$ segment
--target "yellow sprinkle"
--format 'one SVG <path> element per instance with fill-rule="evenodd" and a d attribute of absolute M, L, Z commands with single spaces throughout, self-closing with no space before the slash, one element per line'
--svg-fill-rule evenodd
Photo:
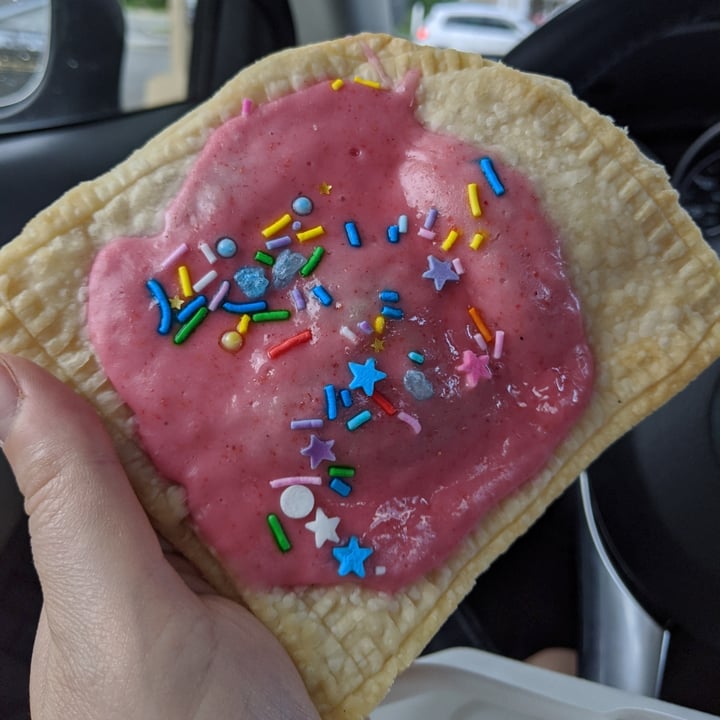
<path fill-rule="evenodd" d="M 228 331 L 221 335 L 220 344 L 222 348 L 230 352 L 235 352 L 241 348 L 243 344 L 243 338 L 241 334 L 235 331 Z"/>
<path fill-rule="evenodd" d="M 378 315 L 374 320 L 373 327 L 375 332 L 380 335 L 383 334 L 385 327 L 385 319 L 383 315 Z"/>
<path fill-rule="evenodd" d="M 248 314 L 243 314 L 240 319 L 236 327 L 237 331 L 242 335 L 246 334 L 248 330 L 251 320 L 251 316 Z"/>
<path fill-rule="evenodd" d="M 326 195 L 330 195 L 333 186 L 332 185 L 325 182 L 324 182 L 319 186 L 319 190 L 321 194 Z"/>
<path fill-rule="evenodd" d="M 471 212 L 474 218 L 478 218 L 482 216 L 482 211 L 479 200 L 478 187 L 476 183 L 470 183 L 467 187 L 468 196 Z"/>
<path fill-rule="evenodd" d="M 357 76 L 354 78 L 354 82 L 374 89 L 381 89 L 381 85 L 380 82 L 368 80 Z"/>
<path fill-rule="evenodd" d="M 318 225 L 305 231 L 297 233 L 297 238 L 300 242 L 304 242 L 307 240 L 313 239 L 322 235 L 325 233 L 324 227 L 322 225 Z"/>
<path fill-rule="evenodd" d="M 170 305 L 172 309 L 177 310 L 181 309 L 185 301 L 176 295 L 169 300 Z"/>
<path fill-rule="evenodd" d="M 441 245 L 441 248 L 445 251 L 449 251 L 452 247 L 456 241 L 459 235 L 458 230 L 452 229 L 447 236 Z"/>
<path fill-rule="evenodd" d="M 291 223 L 292 219 L 290 214 L 286 213 L 276 221 L 261 231 L 262 235 L 266 238 L 270 237 Z"/>
<path fill-rule="evenodd" d="M 181 265 L 178 269 L 179 280 L 182 292 L 185 297 L 188 298 L 192 297 L 193 293 L 192 284 L 187 266 Z"/>
<path fill-rule="evenodd" d="M 485 238 L 485 234 L 479 232 L 474 234 L 472 240 L 470 244 L 471 249 L 478 250 Z"/>
<path fill-rule="evenodd" d="M 384 340 L 380 339 L 381 338 L 376 338 L 371 345 L 374 351 L 377 352 L 382 352 L 384 349 Z"/>
<path fill-rule="evenodd" d="M 344 81 L 340 78 L 336 78 L 331 84 L 332 89 L 336 91 L 340 90 L 344 85 Z"/>
<path fill-rule="evenodd" d="M 492 334 L 484 322 L 479 312 L 476 308 L 472 306 L 468 308 L 468 313 L 476 327 L 486 342 L 490 342 L 492 339 Z"/>

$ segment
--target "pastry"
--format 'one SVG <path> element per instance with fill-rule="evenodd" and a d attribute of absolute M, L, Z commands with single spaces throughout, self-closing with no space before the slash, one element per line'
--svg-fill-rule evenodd
<path fill-rule="evenodd" d="M 323 718 L 362 718 L 380 701 L 395 677 L 420 651 L 483 571 L 607 445 L 689 382 L 718 355 L 720 264 L 675 198 L 663 170 L 645 159 L 620 129 L 573 97 L 565 85 L 468 55 L 414 46 L 400 39 L 365 35 L 279 53 L 244 70 L 211 99 L 98 180 L 78 186 L 41 214 L 0 255 L 0 346 L 39 362 L 90 400 L 104 419 L 138 495 L 158 529 L 197 565 L 219 591 L 244 603 L 274 631 L 294 659 Z"/>

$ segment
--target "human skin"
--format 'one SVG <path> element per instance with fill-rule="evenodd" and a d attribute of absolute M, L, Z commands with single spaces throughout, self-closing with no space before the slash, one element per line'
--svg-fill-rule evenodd
<path fill-rule="evenodd" d="M 180 557 L 164 550 L 137 500 L 99 418 L 86 402 L 57 380 L 27 360 L 0 355 L 0 439 L 25 500 L 34 558 L 44 598 L 33 654 L 30 683 L 30 701 L 33 720 L 160 719 L 188 720 L 319 719 L 293 664 L 273 635 L 242 607 L 217 595 Z"/>

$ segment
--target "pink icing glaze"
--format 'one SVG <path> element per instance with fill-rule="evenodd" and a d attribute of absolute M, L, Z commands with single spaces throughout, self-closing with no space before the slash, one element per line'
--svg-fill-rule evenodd
<path fill-rule="evenodd" d="M 250 115 L 229 120 L 213 133 L 166 214 L 165 229 L 158 236 L 118 238 L 98 253 L 89 279 L 89 337 L 111 382 L 136 415 L 138 438 L 162 476 L 185 487 L 191 521 L 239 582 L 253 587 L 327 585 L 349 580 L 394 592 L 443 562 L 492 506 L 539 472 L 586 407 L 592 388 L 593 365 L 577 302 L 564 271 L 559 244 L 526 177 L 493 158 L 506 193 L 496 197 L 478 168 L 479 149 L 422 128 L 413 115 L 414 90 L 378 91 L 348 82 L 340 92 L 323 83 L 254 109 Z M 290 320 L 251 324 L 242 349 L 228 353 L 218 342 L 240 319 L 220 308 L 211 312 L 184 344 L 173 344 L 177 321 L 169 335 L 158 335 L 159 311 L 145 284 L 155 277 L 170 297 L 181 295 L 176 267 L 186 263 L 194 282 L 214 268 L 219 277 L 203 291 L 209 302 L 224 280 L 232 281 L 227 300 L 248 301 L 232 278 L 239 266 L 260 266 L 252 257 L 266 242 L 260 231 L 288 212 L 307 229 L 322 224 L 326 235 L 290 248 L 308 257 L 319 244 L 327 251 L 314 272 L 264 296 L 270 307 L 291 309 Z M 315 430 L 290 430 L 291 419 L 325 417 L 324 387 L 347 388 L 353 378 L 347 362 L 364 363 L 371 357 L 386 377 L 375 386 L 394 408 L 418 420 L 420 432 L 355 389 L 352 408 L 343 408 L 338 396 L 338 418 Z M 501 358 L 489 357 L 490 380 L 481 371 L 473 388 L 458 369 L 466 350 L 483 355 L 473 337 L 478 332 L 466 309 L 476 306 L 490 329 L 505 331 Z M 302 453 L 313 434 L 333 444 L 336 463 L 356 467 L 347 499 L 329 489 L 327 459 L 315 471 Z M 320 475 L 323 485 L 308 484 L 316 506 L 306 518 L 286 518 L 279 505 L 284 486 L 271 488 L 272 479 Z M 404 319 L 387 319 L 382 351 L 356 325 L 363 320 L 372 323 L 383 305 L 377 294 L 384 289 L 398 290 Z M 346 546 L 353 536 L 374 553 L 359 564 L 364 580 L 353 571 L 341 579 L 333 548 Z M 425 277 L 429 254 L 444 262 L 459 258 L 465 273 L 439 290 Z M 328 539 L 319 550 L 306 523 L 314 520 L 317 508 L 338 521 L 339 545 Z M 238 241 L 239 254 L 211 265 L 198 246 L 227 235 Z M 402 385 L 407 370 L 421 370 L 435 389 L 432 399 L 418 401 Z M 267 527 L 269 512 L 279 517 L 293 548 L 281 553 Z M 267 349 L 308 329 L 313 337 L 271 360 Z M 410 228 L 395 245 L 386 240 L 387 227 L 407 213 Z M 438 209 L 434 242 L 417 235 L 431 206 Z M 466 184 L 478 183 L 483 217 L 471 217 Z M 292 213 L 291 202 L 299 195 L 311 197 L 315 209 L 305 218 Z M 355 221 L 363 244 L 352 248 L 345 237 L 344 223 Z M 367 408 L 372 419 L 351 433 L 344 423 Z M 183 242 L 190 250 L 167 269 L 161 263 Z M 334 300 L 324 307 L 310 290 L 321 282 Z M 289 291 L 301 288 L 308 308 L 296 312 Z M 453 227 L 461 234 L 449 252 L 439 246 Z M 488 236 L 478 251 L 468 245 L 478 229 Z M 417 366 L 407 356 L 411 350 L 424 354 L 425 362 Z M 357 345 L 339 330 L 344 325 L 357 335 Z M 276 235 L 296 235 L 289 225 Z"/>

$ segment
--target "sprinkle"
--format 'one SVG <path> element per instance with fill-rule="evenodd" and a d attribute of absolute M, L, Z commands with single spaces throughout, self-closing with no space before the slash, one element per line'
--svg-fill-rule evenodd
<path fill-rule="evenodd" d="M 315 503 L 315 499 L 311 490 L 307 487 L 303 485 L 298 484 L 287 487 L 282 493 L 280 497 L 280 507 L 282 511 L 288 518 L 295 519 L 301 519 L 307 517 L 313 510 Z"/>
<path fill-rule="evenodd" d="M 352 406 L 353 402 L 352 395 L 349 389 L 345 388 L 340 391 L 340 397 L 343 407 L 348 408 Z"/>
<path fill-rule="evenodd" d="M 383 289 L 379 294 L 379 299 L 383 302 L 389 302 L 394 303 L 399 302 L 400 298 L 399 293 L 393 290 Z"/>
<path fill-rule="evenodd" d="M 313 287 L 311 291 L 323 306 L 330 306 L 333 302 L 333 298 L 324 286 L 319 285 Z"/>
<path fill-rule="evenodd" d="M 484 157 L 479 160 L 481 170 L 491 188 L 497 197 L 505 194 L 505 189 L 496 172 L 490 157 Z"/>
<path fill-rule="evenodd" d="M 362 243 L 357 229 L 356 223 L 353 221 L 349 221 L 344 223 L 344 227 L 347 240 L 350 246 L 355 247 L 360 247 Z"/>
<path fill-rule="evenodd" d="M 292 420 L 290 423 L 290 428 L 293 430 L 316 429 L 323 427 L 324 423 L 323 418 L 310 418 L 306 419 L 302 419 Z"/>
<path fill-rule="evenodd" d="M 424 363 L 425 358 L 422 354 L 416 351 L 410 351 L 408 354 L 408 358 L 413 362 L 420 365 Z"/>
<path fill-rule="evenodd" d="M 408 232 L 408 218 L 406 214 L 401 214 L 398 219 L 398 229 L 401 234 L 404 234 Z"/>
<path fill-rule="evenodd" d="M 237 352 L 242 346 L 244 342 L 243 337 L 237 330 L 224 332 L 220 339 L 220 344 L 223 349 L 229 352 Z"/>
<path fill-rule="evenodd" d="M 340 521 L 339 517 L 329 518 L 319 507 L 316 511 L 315 521 L 306 523 L 305 527 L 315 535 L 315 542 L 316 548 L 320 548 L 328 540 L 334 543 L 338 543 L 337 527 Z"/>
<path fill-rule="evenodd" d="M 230 285 L 229 281 L 223 280 L 219 288 L 214 295 L 211 300 L 208 306 L 211 311 L 215 311 L 220 305 L 229 291 Z"/>
<path fill-rule="evenodd" d="M 221 257 L 227 259 L 233 257 L 237 251 L 237 244 L 231 237 L 221 237 L 216 243 L 216 252 Z"/>
<path fill-rule="evenodd" d="M 298 220 L 294 220 L 291 226 L 291 227 L 294 232 L 301 230 L 302 226 L 302 222 Z"/>
<path fill-rule="evenodd" d="M 504 338 L 505 334 L 503 330 L 498 330 L 495 332 L 493 354 L 493 359 L 499 359 L 502 355 L 504 343 Z"/>
<path fill-rule="evenodd" d="M 309 197 L 301 195 L 294 199 L 292 205 L 292 210 L 297 214 L 301 216 L 309 215 L 313 210 L 313 205 L 312 201 Z"/>
<path fill-rule="evenodd" d="M 344 82 L 341 78 L 337 78 L 331 82 L 331 87 L 334 91 L 338 91 L 339 90 L 344 86 Z"/>
<path fill-rule="evenodd" d="M 474 250 L 478 250 L 485 238 L 485 234 L 478 232 L 473 235 L 473 238 L 469 244 L 470 248 Z"/>
<path fill-rule="evenodd" d="M 352 490 L 352 487 L 347 483 L 343 480 L 339 478 L 332 478 L 328 485 L 330 489 L 337 493 L 343 497 L 348 497 Z"/>
<path fill-rule="evenodd" d="M 405 388 L 416 400 L 421 401 L 430 399 L 434 394 L 434 389 L 431 383 L 427 378 L 424 373 L 418 370 L 407 370 L 403 378 L 403 384 Z"/>
<path fill-rule="evenodd" d="M 263 268 L 246 266 L 241 268 L 232 276 L 240 289 L 249 299 L 256 299 L 262 297 L 265 293 L 270 283 L 266 276 Z"/>
<path fill-rule="evenodd" d="M 454 271 L 460 276 L 463 275 L 465 271 L 460 258 L 454 258 L 451 263 Z"/>
<path fill-rule="evenodd" d="M 347 429 L 351 431 L 355 431 L 356 430 L 366 423 L 371 420 L 372 416 L 369 410 L 364 410 L 359 413 L 347 421 L 346 424 Z"/>
<path fill-rule="evenodd" d="M 185 305 L 183 307 L 177 314 L 177 320 L 181 323 L 185 323 L 194 315 L 197 310 L 206 305 L 206 299 L 204 295 L 199 295 Z"/>
<path fill-rule="evenodd" d="M 290 214 L 286 213 L 273 223 L 262 230 L 261 233 L 266 239 L 269 238 L 292 222 L 292 218 Z"/>
<path fill-rule="evenodd" d="M 478 356 L 470 350 L 465 350 L 463 353 L 463 363 L 455 368 L 466 375 L 466 385 L 470 388 L 476 388 L 480 379 L 489 379 L 492 377 L 488 365 L 488 355 Z"/>
<path fill-rule="evenodd" d="M 217 263 L 217 257 L 213 251 L 207 243 L 202 242 L 199 244 L 199 248 L 205 257 L 207 261 L 211 264 Z"/>
<path fill-rule="evenodd" d="M 482 216 L 482 211 L 479 200 L 478 187 L 476 183 L 471 183 L 467 185 L 468 200 L 473 217 L 478 218 Z"/>
<path fill-rule="evenodd" d="M 158 307 L 160 312 L 160 317 L 157 332 L 162 335 L 169 334 L 172 324 L 172 309 L 170 303 L 166 294 L 160 283 L 155 279 L 151 279 L 147 281 L 146 286 L 158 303 Z"/>
<path fill-rule="evenodd" d="M 490 342 L 492 339 L 492 334 L 484 322 L 479 312 L 476 308 L 472 306 L 468 308 L 468 313 L 476 327 L 486 342 Z"/>
<path fill-rule="evenodd" d="M 281 321 L 289 319 L 291 314 L 289 310 L 282 309 L 280 310 L 271 310 L 253 313 L 251 316 L 252 321 L 256 323 L 262 322 Z"/>
<path fill-rule="evenodd" d="M 378 315 L 374 320 L 373 324 L 373 328 L 376 333 L 380 335 L 384 332 L 385 328 L 385 319 L 382 315 Z"/>
<path fill-rule="evenodd" d="M 420 422 L 413 416 L 403 411 L 401 411 L 395 416 L 406 424 L 411 427 L 411 428 L 415 434 L 419 434 L 422 428 Z"/>
<path fill-rule="evenodd" d="M 322 225 L 318 225 L 302 232 L 297 232 L 297 238 L 301 243 L 321 236 L 325 233 L 324 227 Z"/>
<path fill-rule="evenodd" d="M 208 307 L 200 307 L 188 322 L 182 326 L 174 338 L 174 343 L 178 345 L 183 343 L 194 331 L 201 323 L 209 313 Z"/>
<path fill-rule="evenodd" d="M 291 297 L 295 307 L 299 311 L 305 309 L 306 305 L 304 297 L 302 291 L 296 287 L 291 292 Z"/>
<path fill-rule="evenodd" d="M 452 247 L 456 241 L 459 235 L 458 231 L 452 228 L 441 245 L 442 250 L 449 251 Z"/>
<path fill-rule="evenodd" d="M 357 323 L 357 327 L 363 334 L 367 335 L 371 335 L 373 332 L 373 328 L 367 320 L 364 320 Z"/>
<path fill-rule="evenodd" d="M 181 290 L 185 298 L 189 298 L 193 295 L 192 284 L 191 282 L 188 267 L 182 264 L 178 269 L 178 274 Z"/>
<path fill-rule="evenodd" d="M 379 392 L 376 389 L 370 397 L 385 413 L 391 416 L 396 414 L 398 411 L 386 397 Z"/>
<path fill-rule="evenodd" d="M 337 417 L 337 403 L 335 389 L 332 384 L 329 384 L 324 387 L 324 392 L 326 408 L 326 414 L 329 420 L 335 420 Z"/>
<path fill-rule="evenodd" d="M 428 230 L 432 230 L 438 216 L 438 212 L 436 208 L 431 208 L 427 215 L 423 225 L 424 229 Z"/>
<path fill-rule="evenodd" d="M 483 351 L 487 351 L 488 347 L 486 342 L 481 333 L 477 333 L 473 335 L 473 338 L 477 344 Z"/>
<path fill-rule="evenodd" d="M 288 338 L 268 349 L 267 354 L 270 359 L 274 359 L 293 348 L 312 340 L 312 333 L 310 329 L 306 329 Z"/>
<path fill-rule="evenodd" d="M 301 276 L 306 277 L 316 269 L 325 252 L 324 248 L 321 246 L 314 247 L 314 249 L 309 259 L 299 270 Z"/>
<path fill-rule="evenodd" d="M 161 262 L 160 266 L 160 270 L 164 270 L 168 267 L 174 264 L 181 256 L 187 252 L 188 248 L 187 243 L 182 243 L 174 250 Z"/>
<path fill-rule="evenodd" d="M 199 279 L 197 282 L 193 284 L 192 288 L 194 292 L 199 293 L 204 289 L 216 279 L 218 275 L 217 271 L 211 270 Z"/>
<path fill-rule="evenodd" d="M 288 477 L 282 477 L 274 479 L 269 482 L 270 487 L 274 489 L 289 487 L 293 485 L 322 485 L 322 478 L 319 476 L 290 476 Z"/>
<path fill-rule="evenodd" d="M 261 312 L 267 309 L 267 301 L 259 301 L 243 303 L 235 303 L 227 301 L 222 304 L 222 308 L 228 312 L 236 314 L 256 313 Z"/>
<path fill-rule="evenodd" d="M 433 231 L 428 230 L 423 227 L 418 230 L 418 235 L 426 239 L 430 240 L 434 240 L 437 234 Z"/>
<path fill-rule="evenodd" d="M 384 305 L 381 310 L 381 316 L 391 319 L 401 319 L 404 317 L 404 313 L 402 309 L 390 306 Z"/>
<path fill-rule="evenodd" d="M 345 465 L 332 465 L 328 467 L 328 472 L 331 478 L 332 477 L 351 478 L 355 476 L 356 470 L 354 467 Z"/>
<path fill-rule="evenodd" d="M 309 458 L 312 469 L 316 469 L 322 461 L 326 460 L 334 462 L 336 458 L 332 448 L 336 440 L 322 440 L 316 435 L 312 433 L 309 445 L 300 450 L 300 454 Z"/>
<path fill-rule="evenodd" d="M 275 250 L 281 248 L 286 247 L 292 243 L 292 239 L 290 235 L 286 235 L 266 241 L 265 245 L 266 249 L 271 250 Z"/>
<path fill-rule="evenodd" d="M 361 578 L 365 577 L 364 563 L 374 552 L 372 548 L 360 546 L 357 536 L 351 536 L 347 545 L 333 548 L 332 552 L 333 556 L 339 563 L 338 571 L 338 575 L 343 576 L 353 573 Z"/>
<path fill-rule="evenodd" d="M 277 515 L 272 513 L 267 515 L 267 524 L 279 549 L 283 552 L 288 551 L 293 547 L 287 536 Z"/>
<path fill-rule="evenodd" d="M 323 195 L 330 195 L 333 186 L 332 185 L 325 182 L 324 182 L 319 185 L 319 192 Z"/>
<path fill-rule="evenodd" d="M 387 239 L 389 243 L 395 244 L 399 242 L 400 236 L 399 238 L 400 233 L 397 225 L 390 225 L 387 229 Z"/>
<path fill-rule="evenodd" d="M 357 345 L 358 339 L 356 334 L 348 327 L 343 325 L 339 330 L 339 334 L 352 343 Z"/>
<path fill-rule="evenodd" d="M 253 107 L 253 101 L 248 98 L 244 98 L 242 102 L 241 115 L 246 118 L 252 111 Z"/>
<path fill-rule="evenodd" d="M 169 299 L 170 308 L 178 310 L 182 307 L 186 300 L 180 298 L 176 295 Z"/>
<path fill-rule="evenodd" d="M 375 352 L 380 352 L 384 350 L 384 340 L 383 340 L 379 338 L 375 338 L 371 344 L 371 346 Z"/>
<path fill-rule="evenodd" d="M 271 255 L 259 250 L 255 253 L 254 258 L 255 260 L 265 265 L 270 266 L 274 265 L 276 259 Z"/>
<path fill-rule="evenodd" d="M 381 89 L 381 85 L 379 82 L 366 79 L 357 76 L 354 77 L 354 82 L 361 85 L 374 89 Z"/>
<path fill-rule="evenodd" d="M 436 290 L 441 291 L 446 283 L 450 281 L 458 282 L 459 277 L 452 269 L 450 262 L 441 261 L 431 255 L 427 257 L 429 268 L 421 277 L 433 280 Z"/>
<path fill-rule="evenodd" d="M 384 566 L 376 566 L 375 571 L 375 575 L 378 576 L 382 576 L 386 574 L 386 567 Z"/>

